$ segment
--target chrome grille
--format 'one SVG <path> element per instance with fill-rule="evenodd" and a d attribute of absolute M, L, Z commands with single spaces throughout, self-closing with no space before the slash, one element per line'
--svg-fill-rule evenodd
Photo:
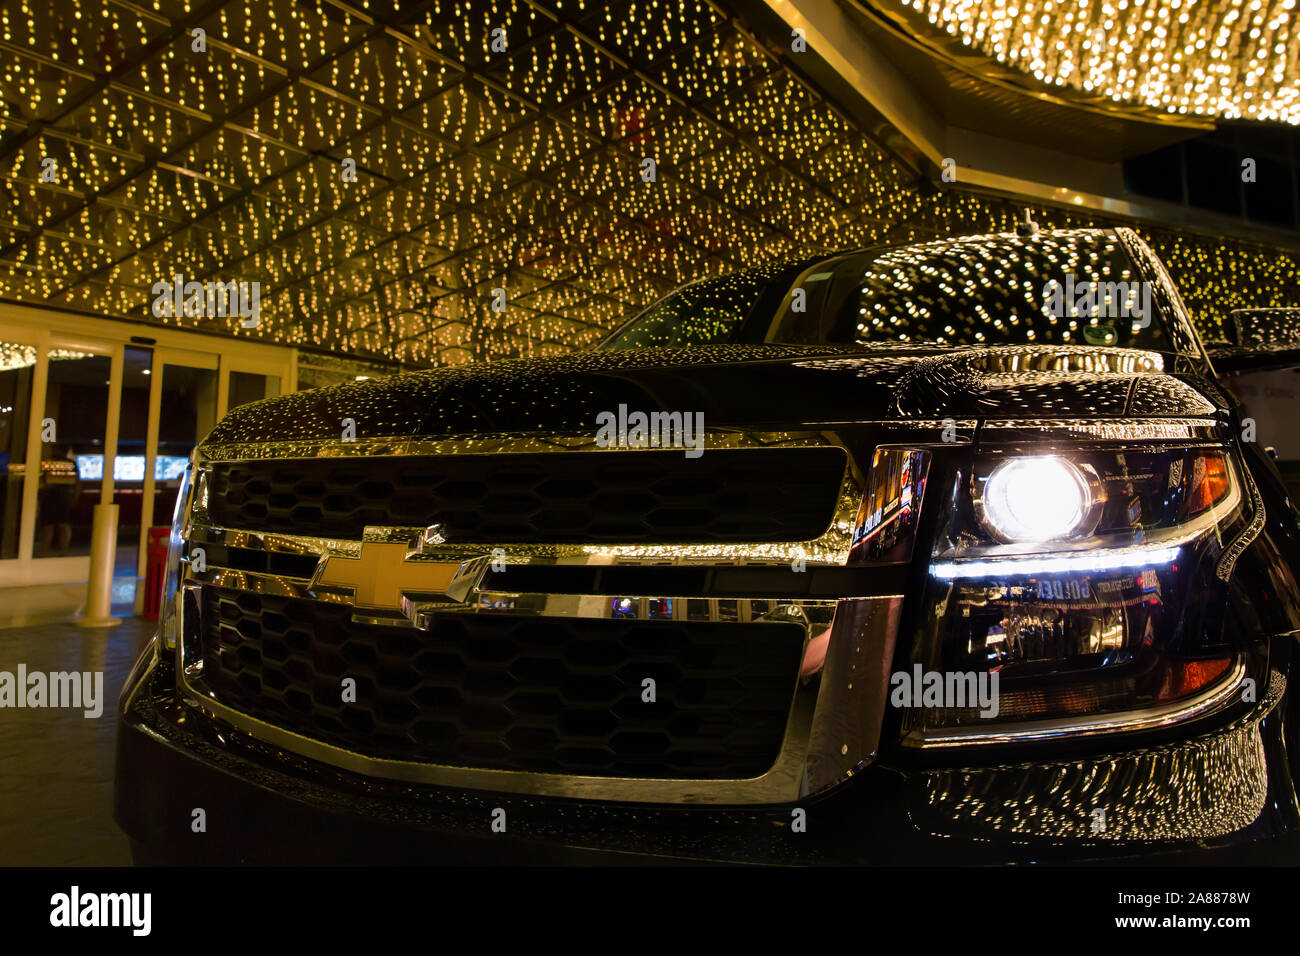
<path fill-rule="evenodd" d="M 413 783 L 616 801 L 728 804 L 783 802 L 841 780 L 872 751 L 878 720 L 867 702 L 879 680 L 863 678 L 887 662 L 901 598 L 896 585 L 846 566 L 856 542 L 865 483 L 842 442 L 824 432 L 708 432 L 703 458 L 687 460 L 678 452 L 599 450 L 584 436 L 528 434 L 433 441 L 420 439 L 201 446 L 186 536 L 190 559 L 181 576 L 178 676 L 186 702 L 207 716 L 272 745 L 341 769 Z M 811 471 L 836 492 L 827 513 L 788 539 L 652 541 L 578 541 L 456 540 L 414 521 L 416 512 L 348 513 L 346 534 L 312 534 L 333 526 L 266 499 L 269 519 L 248 513 L 244 530 L 229 519 L 246 501 L 225 501 L 216 477 L 239 469 L 363 467 L 370 482 L 469 457 L 500 463 L 512 455 L 554 475 L 562 457 L 593 471 L 600 462 L 669 460 L 677 479 L 705 471 L 688 467 L 727 457 L 730 465 L 763 462 L 769 488 L 765 519 L 789 509 Z M 430 605 L 415 564 L 483 561 L 504 554 L 506 571 L 486 573 L 462 604 Z M 409 586 L 414 604 L 379 614 L 338 583 L 366 564 L 368 553 Z M 822 701 L 837 712 L 861 716 L 848 722 L 817 720 Z M 358 678 L 356 705 L 343 706 L 341 681 Z M 658 710 L 641 699 L 645 678 L 655 679 Z M 753 521 L 745 533 L 774 535 L 776 524 Z M 207 568 L 194 567 L 195 549 L 204 548 Z"/>
<path fill-rule="evenodd" d="M 209 512 L 213 523 L 223 528 L 359 539 L 365 526 L 420 527 L 439 525 L 447 542 L 580 543 L 629 543 L 803 541 L 825 533 L 835 515 L 846 465 L 845 451 L 835 447 L 713 450 L 692 460 L 681 451 L 592 451 L 518 455 L 407 456 L 219 461 L 211 464 Z"/>
<path fill-rule="evenodd" d="M 369 626 L 352 621 L 346 606 L 204 586 L 202 644 L 204 683 L 217 699 L 260 720 L 371 757 L 488 768 L 629 777 L 738 778 L 757 776 L 772 766 L 780 749 L 803 644 L 803 628 L 792 622 L 735 623 L 440 614 L 430 630 Z M 355 680 L 355 702 L 344 702 L 343 679 Z"/>

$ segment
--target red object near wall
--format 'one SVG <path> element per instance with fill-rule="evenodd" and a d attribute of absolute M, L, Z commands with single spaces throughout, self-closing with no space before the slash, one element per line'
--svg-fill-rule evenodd
<path fill-rule="evenodd" d="M 159 616 L 160 603 L 166 572 L 167 557 L 169 548 L 170 526 L 150 527 L 148 534 L 146 569 L 142 615 L 146 620 L 157 620 Z"/>

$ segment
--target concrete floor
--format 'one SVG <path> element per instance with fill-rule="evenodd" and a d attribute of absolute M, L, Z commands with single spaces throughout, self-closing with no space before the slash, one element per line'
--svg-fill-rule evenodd
<path fill-rule="evenodd" d="M 15 674 L 20 663 L 33 671 L 104 671 L 103 712 L 98 719 L 87 719 L 81 710 L 0 708 L 0 865 L 130 865 L 129 845 L 111 818 L 116 702 L 128 672 L 156 625 L 131 615 L 134 579 L 120 579 L 113 588 L 114 614 L 123 620 L 116 628 L 83 628 L 71 623 L 80 611 L 86 585 L 62 585 L 0 590 L 0 670 Z"/>

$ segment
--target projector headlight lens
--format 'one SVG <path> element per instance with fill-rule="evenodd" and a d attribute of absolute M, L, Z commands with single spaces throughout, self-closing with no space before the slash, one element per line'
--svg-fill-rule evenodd
<path fill-rule="evenodd" d="M 906 747 L 941 747 L 1037 740 L 1166 726 L 1244 703 L 1234 689 L 1242 679 L 1267 680 L 1267 645 L 1258 634 L 1239 633 L 1224 622 L 1231 584 L 1221 575 L 1229 549 L 1247 533 L 1254 513 L 1244 473 L 1230 449 L 1205 443 L 1196 446 L 1078 441 L 1067 454 L 1055 448 L 1028 449 L 994 435 L 987 451 L 938 462 L 938 498 L 948 509 L 937 517 L 935 540 L 910 666 L 973 686 L 996 697 L 997 707 L 951 695 L 933 706 L 903 703 L 900 729 Z"/>
<path fill-rule="evenodd" d="M 1043 542 L 1068 538 L 1089 530 L 1086 526 L 1095 501 L 1091 483 L 1078 467 L 1066 459 L 1055 456 L 1011 458 L 997 466 L 989 475 L 984 487 L 981 501 L 984 518 L 991 531 L 1008 543 Z"/>

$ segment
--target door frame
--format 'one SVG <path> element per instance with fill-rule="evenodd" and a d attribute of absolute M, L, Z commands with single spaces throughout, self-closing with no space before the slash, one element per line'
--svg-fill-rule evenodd
<path fill-rule="evenodd" d="M 148 532 L 158 517 L 165 517 L 169 523 L 172 516 L 158 516 L 154 514 L 156 482 L 155 467 L 160 441 L 160 425 L 163 387 L 166 366 L 200 369 L 215 372 L 218 383 L 218 396 L 214 396 L 214 422 L 222 417 L 219 406 L 219 385 L 221 374 L 221 354 L 170 347 L 154 347 L 152 354 L 141 509 L 137 559 L 137 585 L 145 578 L 147 567 Z M 138 614 L 143 606 L 143 587 L 136 586 L 136 610 Z"/>
<path fill-rule="evenodd" d="M 235 372 L 279 377 L 281 383 L 279 395 L 283 395 L 296 390 L 297 349 L 293 349 L 289 368 L 280 362 L 268 361 L 261 357 L 221 354 L 218 380 L 217 421 L 223 419 L 229 410 L 230 384 L 231 374 Z"/>
<path fill-rule="evenodd" d="M 16 572 L 18 579 L 15 583 L 33 583 L 37 581 L 67 582 L 88 579 L 90 555 L 60 557 L 36 557 L 34 553 L 41 473 L 43 424 L 48 393 L 50 352 L 55 349 L 75 351 L 110 358 L 110 367 L 99 503 L 112 502 L 114 490 L 114 471 L 120 421 L 120 405 L 125 347 L 120 342 L 79 332 L 69 333 L 57 328 L 46 327 L 39 330 L 35 371 L 30 404 L 19 538 L 19 558 L 0 561 L 0 585 L 11 583 L 7 576 Z"/>

